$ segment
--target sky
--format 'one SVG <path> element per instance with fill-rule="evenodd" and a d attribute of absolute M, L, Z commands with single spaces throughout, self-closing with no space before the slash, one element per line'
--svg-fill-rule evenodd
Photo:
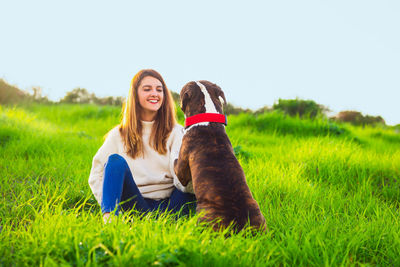
<path fill-rule="evenodd" d="M 187 82 L 195 80 L 208 80 L 217 84 L 224 90 L 228 102 L 241 107 L 255 110 L 264 106 L 271 106 L 280 99 L 310 99 L 331 109 L 333 114 L 345 110 L 354 110 L 373 116 L 382 116 L 389 125 L 400 124 L 400 1 L 339 0 L 331 1 L 303 0 L 261 1 L 210 0 L 196 1 L 185 0 L 119 1 L 75 1 L 34 1 L 0 0 L 0 78 L 28 92 L 34 86 L 39 86 L 50 99 L 57 100 L 76 87 L 85 88 L 99 96 L 126 96 L 133 76 L 142 68 L 152 68 L 160 72 L 164 78 L 169 89 L 178 93 Z"/>

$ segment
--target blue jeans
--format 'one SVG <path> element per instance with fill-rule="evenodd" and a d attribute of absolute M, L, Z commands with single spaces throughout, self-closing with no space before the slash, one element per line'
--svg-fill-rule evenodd
<path fill-rule="evenodd" d="M 119 210 L 127 211 L 133 208 L 142 213 L 147 213 L 158 209 L 163 212 L 168 211 L 174 213 L 181 211 L 180 215 L 187 215 L 191 210 L 196 208 L 196 197 L 192 194 L 182 192 L 175 187 L 170 197 L 162 200 L 156 200 L 144 198 L 140 192 L 133 178 L 127 163 L 123 157 L 117 154 L 113 154 L 109 156 L 104 171 L 103 196 L 101 204 L 102 213 L 115 211 L 115 214 L 118 214 Z"/>

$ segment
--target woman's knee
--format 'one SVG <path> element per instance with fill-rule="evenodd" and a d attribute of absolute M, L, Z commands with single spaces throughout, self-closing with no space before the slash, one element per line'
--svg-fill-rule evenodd
<path fill-rule="evenodd" d="M 109 166 L 124 167 L 122 166 L 127 165 L 126 161 L 121 155 L 117 154 L 113 154 L 109 156 L 107 161 L 105 165 L 106 166 L 111 167 Z"/>

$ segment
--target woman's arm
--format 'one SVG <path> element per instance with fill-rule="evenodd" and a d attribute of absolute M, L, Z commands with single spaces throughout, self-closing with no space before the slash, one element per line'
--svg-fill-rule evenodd
<path fill-rule="evenodd" d="M 103 176 L 104 170 L 104 166 L 107 161 L 109 156 L 118 152 L 117 145 L 117 138 L 119 134 L 119 129 L 116 127 L 110 131 L 103 144 L 99 149 L 95 155 L 92 162 L 92 167 L 90 173 L 88 182 L 91 189 L 98 203 L 101 205 L 103 186 L 103 182 L 104 178 Z"/>

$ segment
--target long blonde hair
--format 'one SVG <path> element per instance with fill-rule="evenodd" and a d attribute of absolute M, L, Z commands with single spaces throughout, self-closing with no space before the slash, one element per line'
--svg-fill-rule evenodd
<path fill-rule="evenodd" d="M 134 76 L 132 80 L 128 96 L 123 108 L 123 116 L 119 128 L 123 140 L 126 148 L 127 154 L 134 158 L 138 156 L 143 156 L 142 124 L 140 118 L 142 108 L 139 103 L 138 96 L 138 88 L 143 78 L 150 76 L 156 78 L 162 83 L 164 96 L 162 104 L 156 115 L 149 141 L 150 145 L 160 154 L 166 154 L 167 150 L 166 143 L 171 132 L 176 123 L 175 106 L 171 94 L 166 85 L 161 75 L 157 71 L 150 69 L 143 69 Z"/>

